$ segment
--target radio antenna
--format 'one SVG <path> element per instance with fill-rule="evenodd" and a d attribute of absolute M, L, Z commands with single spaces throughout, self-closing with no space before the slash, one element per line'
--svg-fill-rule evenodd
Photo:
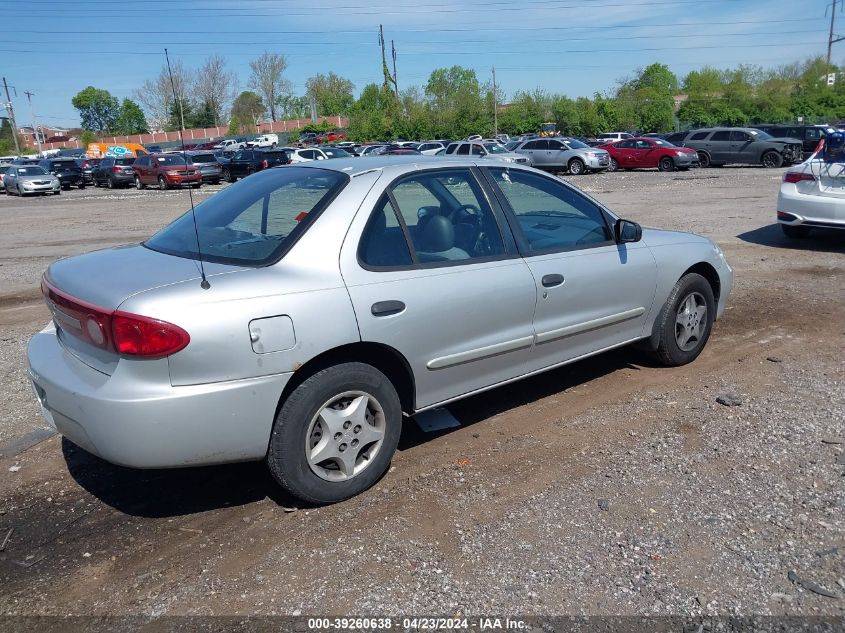
<path fill-rule="evenodd" d="M 182 130 L 184 119 L 182 103 L 177 94 L 170 64 L 167 48 L 164 48 L 165 53 L 169 77 L 174 98 L 174 102 L 178 105 L 180 117 L 179 135 L 182 151 L 182 155 L 186 172 L 188 167 L 187 157 Z M 191 188 L 188 188 L 191 208 L 191 212 L 197 245 L 197 252 L 201 275 L 201 288 L 206 290 L 210 288 L 210 284 L 207 279 L 205 274 L 197 223 L 194 205 Z"/>

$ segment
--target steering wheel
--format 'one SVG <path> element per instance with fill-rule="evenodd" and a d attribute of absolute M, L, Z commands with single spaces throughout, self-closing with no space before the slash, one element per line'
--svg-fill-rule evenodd
<path fill-rule="evenodd" d="M 465 223 L 475 224 L 477 226 L 481 226 L 482 217 L 482 213 L 479 207 L 471 204 L 462 204 L 453 211 L 452 216 L 452 224 Z"/>

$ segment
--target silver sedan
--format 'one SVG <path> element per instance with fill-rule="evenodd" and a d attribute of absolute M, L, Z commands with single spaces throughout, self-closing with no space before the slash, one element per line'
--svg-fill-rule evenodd
<path fill-rule="evenodd" d="M 58 196 L 61 192 L 61 184 L 59 179 L 46 171 L 43 167 L 36 165 L 12 165 L 5 173 L 3 179 L 3 186 L 6 193 L 10 195 L 15 194 L 21 196 L 40 193 L 51 193 Z"/>
<path fill-rule="evenodd" d="M 564 170 L 574 175 L 579 175 L 591 172 L 600 172 L 610 168 L 610 155 L 606 150 L 593 148 L 575 139 L 567 138 L 549 138 L 547 139 L 533 139 L 525 141 L 515 147 L 512 151 L 527 156 L 531 165 L 537 168 L 552 170 Z"/>
<path fill-rule="evenodd" d="M 618 216 L 570 184 L 530 167 L 484 160 L 394 156 L 317 161 L 265 170 L 214 195 L 174 222 L 142 244 L 93 252 L 52 263 L 44 275 L 42 289 L 53 319 L 28 345 L 29 373 L 45 418 L 71 441 L 111 462 L 143 469 L 265 459 L 279 486 L 310 503 L 330 503 L 353 496 L 376 483 L 391 463 L 405 417 L 632 342 L 651 350 L 660 362 L 673 366 L 693 362 L 705 346 L 715 319 L 725 310 L 733 274 L 718 246 L 697 235 L 643 228 Z"/>

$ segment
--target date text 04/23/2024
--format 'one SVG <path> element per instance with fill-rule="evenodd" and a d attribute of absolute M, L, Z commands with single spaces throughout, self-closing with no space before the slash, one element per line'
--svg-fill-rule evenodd
<path fill-rule="evenodd" d="M 394 618 L 385 618 L 371 617 L 369 618 L 309 618 L 307 622 L 308 630 L 313 631 L 361 630 L 390 630 L 394 628 L 409 631 L 466 630 L 481 631 L 513 631 L 526 630 L 530 627 L 527 622 L 518 619 L 491 617 L 467 618 L 412 617 Z"/>

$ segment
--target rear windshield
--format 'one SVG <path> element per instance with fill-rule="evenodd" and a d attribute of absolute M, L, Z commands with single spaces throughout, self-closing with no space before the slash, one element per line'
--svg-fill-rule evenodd
<path fill-rule="evenodd" d="M 323 148 L 324 153 L 331 158 L 340 158 L 352 156 L 347 152 L 340 148 Z"/>
<path fill-rule="evenodd" d="M 278 160 L 288 160 L 287 153 L 283 151 L 278 151 L 272 152 L 268 151 L 263 153 L 263 156 L 269 159 Z"/>
<path fill-rule="evenodd" d="M 128 166 L 132 166 L 135 162 L 136 158 L 118 158 L 114 160 L 115 165 Z"/>
<path fill-rule="evenodd" d="M 262 266 L 276 261 L 298 238 L 322 210 L 349 180 L 348 175 L 329 170 L 300 167 L 290 167 L 283 169 L 261 171 L 213 196 L 196 207 L 197 233 L 189 211 L 144 243 L 149 249 L 176 256 L 198 260 L 197 246 L 198 236 L 203 260 L 245 266 Z"/>
<path fill-rule="evenodd" d="M 75 161 L 71 160 L 67 160 L 63 161 L 54 161 L 52 164 L 53 169 L 75 169 L 73 170 L 79 169 L 79 165 Z"/>
<path fill-rule="evenodd" d="M 197 163 L 208 163 L 217 162 L 216 158 L 213 154 L 210 153 L 206 154 L 201 154 L 195 155 L 191 158 L 192 162 Z"/>

